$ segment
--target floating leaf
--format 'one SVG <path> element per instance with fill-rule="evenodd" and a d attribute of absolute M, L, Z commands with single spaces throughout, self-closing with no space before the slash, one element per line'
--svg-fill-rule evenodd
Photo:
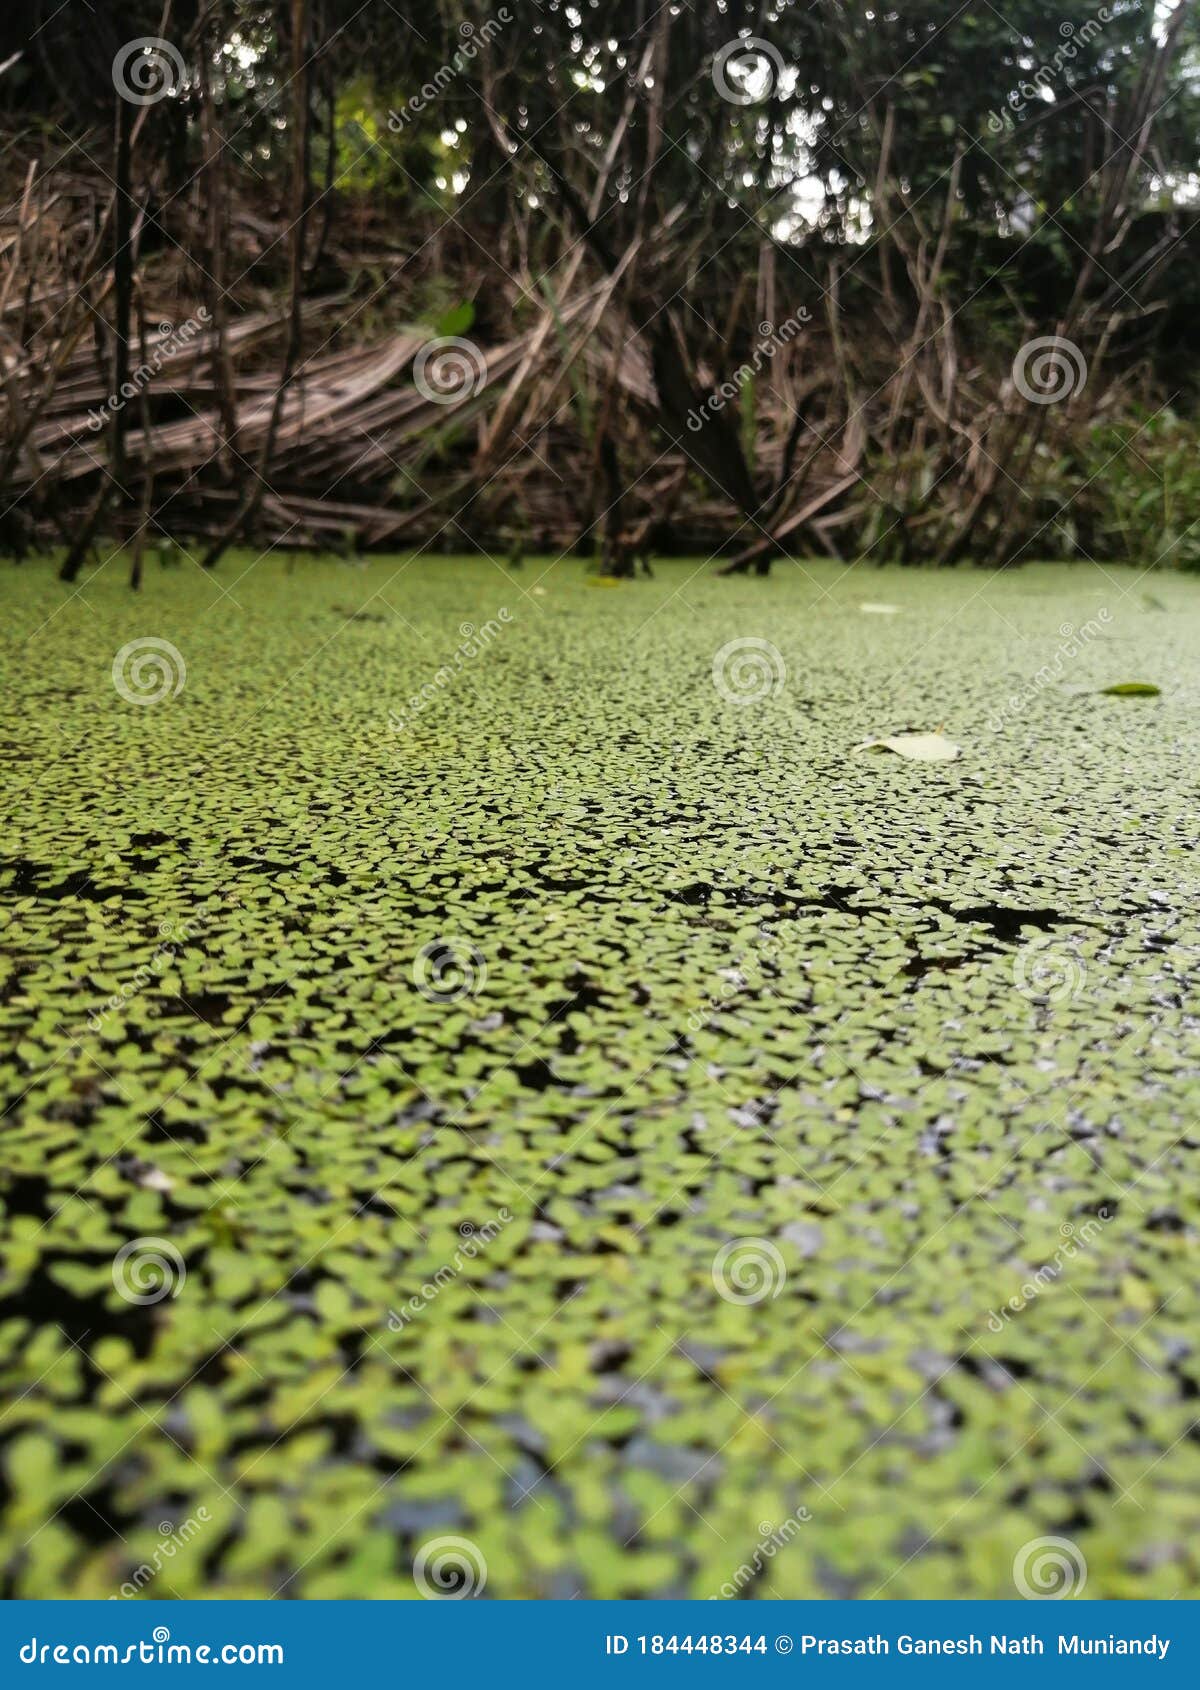
<path fill-rule="evenodd" d="M 1115 696 L 1159 696 L 1161 689 L 1153 683 L 1141 682 L 1125 682 L 1111 685 L 1101 690 L 1102 695 Z"/>
<path fill-rule="evenodd" d="M 955 760 L 961 755 L 961 748 L 939 732 L 921 734 L 908 734 L 881 738 L 865 742 L 856 749 L 888 749 L 907 759 L 925 762 L 941 762 Z"/>
<path fill-rule="evenodd" d="M 891 615 L 899 613 L 903 607 L 895 604 L 884 602 L 861 602 L 858 607 L 861 612 L 866 614 Z"/>

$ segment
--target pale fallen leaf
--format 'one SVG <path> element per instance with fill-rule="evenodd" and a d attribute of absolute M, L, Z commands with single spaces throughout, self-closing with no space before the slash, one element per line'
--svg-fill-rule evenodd
<path fill-rule="evenodd" d="M 865 742 L 856 749 L 888 749 L 907 759 L 926 762 L 938 762 L 956 760 L 961 754 L 961 748 L 939 732 L 921 734 L 908 734 L 879 738 Z"/>
<path fill-rule="evenodd" d="M 899 613 L 902 607 L 895 604 L 880 602 L 861 602 L 858 607 L 860 612 L 868 614 L 890 615 Z"/>

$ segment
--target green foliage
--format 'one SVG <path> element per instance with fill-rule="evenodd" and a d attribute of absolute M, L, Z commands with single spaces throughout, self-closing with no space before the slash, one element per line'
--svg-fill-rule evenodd
<path fill-rule="evenodd" d="M 1071 471 L 1085 483 L 1085 497 L 1078 502 L 1087 530 L 1084 546 L 1095 557 L 1114 557 L 1148 567 L 1200 569 L 1200 438 L 1196 425 L 1167 408 L 1123 422 L 1096 427 L 1089 436 L 1085 453 Z"/>
<path fill-rule="evenodd" d="M 1032 456 L 1024 484 L 1031 502 L 1030 537 L 1022 542 L 1024 557 L 1040 560 L 1080 559 L 1135 564 L 1144 569 L 1200 569 L 1200 434 L 1195 423 L 1164 407 L 1153 412 L 1132 406 L 1128 417 L 1083 428 L 1054 416 Z M 957 520 L 958 504 L 938 507 L 933 474 L 920 454 L 872 454 L 865 478 L 871 491 L 859 541 L 864 556 L 873 563 L 908 562 L 935 555 Z"/>
<path fill-rule="evenodd" d="M 364 74 L 339 87 L 334 110 L 334 145 L 333 178 L 340 194 L 350 198 L 382 195 L 406 203 L 423 213 L 430 205 L 435 169 L 451 155 L 446 143 L 429 126 L 398 121 L 399 98 L 381 90 Z M 329 138 L 323 134 L 314 150 L 314 187 L 320 187 Z"/>
<path fill-rule="evenodd" d="M 465 335 L 473 325 L 475 314 L 475 307 L 472 301 L 459 303 L 442 315 L 435 328 L 439 337 L 455 337 Z"/>

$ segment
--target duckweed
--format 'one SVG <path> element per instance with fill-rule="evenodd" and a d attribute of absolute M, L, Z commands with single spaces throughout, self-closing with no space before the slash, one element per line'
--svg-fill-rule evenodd
<path fill-rule="evenodd" d="M 429 1540 L 460 1536 L 487 1562 L 486 1597 L 1009 1595 L 1021 1546 L 1057 1533 L 1087 1556 L 1089 1597 L 1195 1596 L 1200 1525 L 1197 1317 L 1196 720 L 1200 601 L 1187 579 L 1155 583 L 1171 617 L 1147 615 L 1132 572 L 1037 568 L 995 577 L 888 569 L 866 590 L 903 614 L 864 617 L 862 571 L 781 563 L 770 580 L 715 580 L 696 559 L 597 595 L 575 562 L 505 574 L 486 559 L 256 564 L 243 557 L 217 575 L 159 571 L 135 597 L 107 570 L 69 597 L 46 566 L 4 572 L 3 1091 L 0 1254 L 2 1556 L 9 1596 L 408 1597 Z M 714 682 L 714 655 L 740 639 L 775 652 L 761 698 L 732 700 Z M 954 762 L 854 754 L 863 740 L 941 731 L 962 750 Z M 1112 616 L 1067 666 L 1078 697 L 1036 678 L 1056 644 L 1101 606 Z M 140 676 L 115 684 L 117 655 L 157 640 Z M 1157 697 L 1105 697 L 1133 675 L 1161 689 Z"/>

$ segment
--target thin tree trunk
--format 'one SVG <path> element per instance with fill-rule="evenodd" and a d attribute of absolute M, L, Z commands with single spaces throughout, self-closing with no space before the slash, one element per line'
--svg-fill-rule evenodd
<path fill-rule="evenodd" d="M 132 154 L 134 106 L 118 92 L 116 96 L 116 147 L 113 273 L 115 322 L 111 375 L 114 406 L 109 431 L 107 469 L 92 505 L 61 566 L 58 578 L 68 583 L 76 580 L 114 493 L 124 494 L 125 472 L 126 389 L 129 383 L 129 357 L 134 257 L 132 249 L 133 233 Z"/>
<path fill-rule="evenodd" d="M 130 589 L 139 590 L 142 582 L 144 549 L 152 502 L 154 477 L 149 404 L 147 388 L 143 383 L 139 406 L 143 454 L 141 496 L 138 522 L 133 538 L 130 577 Z M 144 299 L 139 290 L 138 305 L 138 323 L 140 359 L 144 366 L 147 361 L 147 335 Z"/>
<path fill-rule="evenodd" d="M 228 346 L 228 313 L 225 290 L 228 204 L 223 156 L 224 140 L 219 128 L 211 80 L 210 49 L 218 34 L 211 27 L 211 12 L 207 12 L 200 25 L 198 54 L 201 101 L 201 124 L 204 154 L 203 189 L 207 231 L 207 262 L 203 268 L 214 332 L 213 375 L 224 440 L 221 451 L 222 466 L 227 480 L 235 480 L 238 416 L 233 367 Z"/>
<path fill-rule="evenodd" d="M 214 568 L 223 553 L 249 529 L 260 507 L 268 485 L 266 479 L 286 400 L 302 351 L 302 299 L 306 224 L 310 202 L 308 159 L 309 115 L 309 80 L 306 54 L 308 11 L 307 0 L 291 0 L 293 128 L 290 253 L 290 294 L 289 317 L 281 374 L 255 472 L 243 500 L 226 526 L 220 531 L 201 560 L 204 568 Z"/>

